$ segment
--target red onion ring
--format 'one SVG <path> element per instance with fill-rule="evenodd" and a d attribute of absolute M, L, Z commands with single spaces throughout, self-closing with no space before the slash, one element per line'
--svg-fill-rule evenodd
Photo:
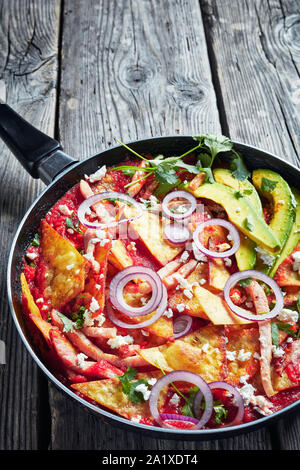
<path fill-rule="evenodd" d="M 212 393 L 208 385 L 201 376 L 192 372 L 181 370 L 173 371 L 168 373 L 159 379 L 152 388 L 149 399 L 149 407 L 152 415 L 156 422 L 163 427 L 170 428 L 174 428 L 173 426 L 167 423 L 162 419 L 157 406 L 159 395 L 162 389 L 173 382 L 180 381 L 191 383 L 199 387 L 199 388 L 203 394 L 206 404 L 205 409 L 201 417 L 198 421 L 194 428 L 196 430 L 201 429 L 207 422 L 211 416 L 213 408 L 213 400 Z"/>
<path fill-rule="evenodd" d="M 164 421 L 169 421 L 188 422 L 192 423 L 196 425 L 198 423 L 198 419 L 195 419 L 195 418 L 183 415 L 176 414 L 162 413 L 161 415 L 160 413 L 160 418 Z"/>
<path fill-rule="evenodd" d="M 179 220 L 184 219 L 188 217 L 194 212 L 196 208 L 197 202 L 196 198 L 191 194 L 185 191 L 172 191 L 166 196 L 165 197 L 162 202 L 162 209 L 165 215 L 169 217 L 170 219 Z M 173 213 L 168 207 L 168 205 L 174 198 L 182 198 L 187 200 L 190 204 L 190 208 L 182 214 Z"/>
<path fill-rule="evenodd" d="M 209 257 L 216 258 L 223 258 L 228 257 L 232 255 L 237 251 L 240 246 L 240 237 L 238 232 L 236 228 L 229 222 L 223 219 L 216 218 L 200 223 L 193 234 L 193 239 L 196 246 L 202 253 Z M 233 240 L 233 246 L 229 250 L 222 252 L 211 251 L 203 246 L 199 239 L 199 233 L 201 233 L 205 227 L 214 225 L 222 226 L 227 229 Z"/>
<path fill-rule="evenodd" d="M 130 324 L 118 319 L 116 315 L 112 306 L 108 300 L 106 303 L 106 309 L 107 315 L 112 322 L 116 325 L 122 328 L 131 329 L 144 328 L 156 322 L 163 314 L 167 308 L 168 296 L 166 288 L 164 286 L 163 292 L 163 296 L 159 306 L 156 311 L 154 315 L 149 319 L 135 324 Z"/>
<path fill-rule="evenodd" d="M 225 382 L 220 381 L 216 381 L 208 384 L 208 385 L 211 390 L 216 389 L 223 389 L 231 393 L 234 397 L 236 406 L 238 407 L 237 413 L 234 419 L 230 422 L 225 424 L 224 427 L 236 425 L 241 423 L 243 419 L 244 415 L 244 404 L 243 399 L 241 395 L 237 389 L 231 385 Z M 193 407 L 194 414 L 197 418 L 201 416 L 200 407 L 203 395 L 200 389 L 195 396 L 194 400 Z"/>
<path fill-rule="evenodd" d="M 82 224 L 89 228 L 98 229 L 102 229 L 116 226 L 122 223 L 131 221 L 142 216 L 143 210 L 140 204 L 134 199 L 127 195 L 123 193 L 115 192 L 111 191 L 109 192 L 105 192 L 99 193 L 89 197 L 84 201 L 80 205 L 77 212 L 78 218 Z M 107 199 L 118 199 L 123 200 L 129 203 L 135 207 L 139 212 L 137 215 L 128 219 L 123 219 L 118 221 L 114 221 L 110 223 L 92 222 L 88 221 L 85 216 L 87 210 L 92 206 L 101 201 Z"/>
<path fill-rule="evenodd" d="M 275 317 L 280 313 L 284 306 L 284 301 L 282 293 L 280 288 L 274 280 L 265 274 L 261 272 L 254 270 L 247 270 L 245 271 L 237 272 L 229 277 L 224 287 L 224 298 L 229 307 L 234 313 L 242 318 L 253 321 L 261 321 L 268 320 Z M 243 279 L 247 279 L 248 278 L 254 278 L 260 280 L 269 286 L 273 291 L 275 295 L 276 300 L 276 304 L 274 308 L 269 312 L 265 314 L 254 314 L 250 312 L 249 313 L 243 309 L 242 309 L 233 303 L 230 297 L 230 292 L 232 288 L 238 282 Z"/>
<path fill-rule="evenodd" d="M 182 244 L 189 240 L 190 236 L 190 233 L 187 227 L 179 225 L 179 224 L 174 223 L 172 224 L 167 224 L 164 228 L 164 234 L 168 241 L 173 244 Z"/>
<path fill-rule="evenodd" d="M 109 289 L 109 294 L 111 302 L 116 309 L 128 316 L 144 316 L 153 312 L 161 302 L 163 295 L 163 288 L 164 286 L 160 277 L 155 271 L 147 267 L 141 266 L 130 266 L 117 273 L 111 281 Z M 152 291 L 152 295 L 148 302 L 143 307 L 132 307 L 126 303 L 123 296 L 123 292 L 125 285 L 134 279 L 139 279 L 140 277 L 151 285 Z"/>
<path fill-rule="evenodd" d="M 173 325 L 174 335 L 174 339 L 177 339 L 182 337 L 189 333 L 190 330 L 192 325 L 192 318 L 188 315 L 181 315 L 175 319 Z"/>

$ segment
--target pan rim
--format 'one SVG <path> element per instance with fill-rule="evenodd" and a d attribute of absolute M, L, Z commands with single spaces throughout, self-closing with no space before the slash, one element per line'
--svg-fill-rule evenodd
<path fill-rule="evenodd" d="M 46 193 L 51 190 L 52 186 L 70 172 L 84 163 L 109 151 L 123 146 L 116 145 L 103 150 L 78 162 L 76 162 L 61 173 L 46 187 L 32 203 L 19 223 L 18 228 L 14 236 L 9 253 L 7 269 L 7 281 L 8 301 L 10 309 L 15 325 L 24 345 L 31 356 L 46 376 L 59 389 L 68 394 L 69 397 L 78 402 L 84 407 L 99 415 L 116 422 L 115 424 L 121 423 L 131 429 L 131 431 L 136 432 L 143 430 L 153 438 L 158 437 L 167 439 L 179 437 L 188 439 L 199 438 L 206 440 L 218 438 L 219 439 L 247 432 L 253 431 L 280 418 L 282 414 L 287 414 L 292 410 L 300 406 L 300 400 L 291 404 L 284 408 L 272 414 L 247 423 L 240 424 L 240 425 L 214 429 L 194 430 L 168 429 L 136 423 L 95 406 L 77 395 L 54 376 L 37 355 L 31 346 L 29 341 L 24 334 L 19 322 L 14 308 L 11 281 L 11 270 L 14 253 L 18 238 L 23 226 L 32 210 Z M 262 153 L 269 156 L 272 161 L 278 161 L 291 168 L 300 175 L 300 169 L 292 163 L 286 161 L 282 158 L 258 147 L 237 141 L 232 141 L 234 146 L 239 146 Z M 161 139 L 168 139 L 172 138 L 177 139 L 192 138 L 192 135 L 181 135 L 153 136 L 149 138 L 131 141 L 126 144 L 129 145 Z"/>

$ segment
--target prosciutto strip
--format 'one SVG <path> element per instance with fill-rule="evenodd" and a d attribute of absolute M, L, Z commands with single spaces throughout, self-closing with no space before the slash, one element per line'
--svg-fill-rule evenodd
<path fill-rule="evenodd" d="M 264 390 L 267 396 L 270 397 L 276 393 L 273 388 L 271 380 L 271 370 L 272 348 L 272 338 L 271 321 L 267 320 L 262 322 L 258 322 L 260 347 L 260 366 L 261 378 Z M 257 313 L 262 313 L 269 312 L 269 307 L 266 295 L 262 287 L 255 281 L 251 281 L 250 285 L 246 288 L 252 299 Z"/>

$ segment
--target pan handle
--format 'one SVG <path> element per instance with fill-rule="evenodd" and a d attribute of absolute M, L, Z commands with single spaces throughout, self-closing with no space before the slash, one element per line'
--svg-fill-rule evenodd
<path fill-rule="evenodd" d="M 34 178 L 41 178 L 44 183 L 48 184 L 66 168 L 78 161 L 64 153 L 59 142 L 43 133 L 31 125 L 6 104 L 0 101 L 0 136 L 5 143 L 29 174 Z"/>

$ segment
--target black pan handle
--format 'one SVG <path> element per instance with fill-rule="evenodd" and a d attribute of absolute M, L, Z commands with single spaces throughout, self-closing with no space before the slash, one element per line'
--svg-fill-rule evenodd
<path fill-rule="evenodd" d="M 66 168 L 78 161 L 64 153 L 59 142 L 43 133 L 31 125 L 6 104 L 0 101 L 0 136 L 28 173 L 34 178 L 41 178 L 44 183 L 48 184 Z"/>

